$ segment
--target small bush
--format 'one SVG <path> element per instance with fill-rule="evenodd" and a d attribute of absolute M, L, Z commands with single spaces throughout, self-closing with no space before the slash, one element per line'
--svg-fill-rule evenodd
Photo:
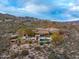
<path fill-rule="evenodd" d="M 32 44 L 32 40 L 29 40 L 29 44 Z"/>
<path fill-rule="evenodd" d="M 18 53 L 14 53 L 11 55 L 11 59 L 13 59 L 17 57 L 18 55 Z"/>
<path fill-rule="evenodd" d="M 41 47 L 39 46 L 38 46 L 34 48 L 36 49 L 34 50 L 41 51 Z"/>
<path fill-rule="evenodd" d="M 21 54 L 21 55 L 25 56 L 29 54 L 29 51 L 27 50 L 23 50 Z"/>
<path fill-rule="evenodd" d="M 58 44 L 64 41 L 64 36 L 62 35 L 58 32 L 54 32 L 53 34 L 52 32 L 51 39 L 52 37 L 52 42 L 56 44 Z"/>

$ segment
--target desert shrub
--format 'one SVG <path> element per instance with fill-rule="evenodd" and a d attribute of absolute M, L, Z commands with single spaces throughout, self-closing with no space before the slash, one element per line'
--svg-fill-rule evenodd
<path fill-rule="evenodd" d="M 58 55 L 54 52 L 52 52 L 48 55 L 48 59 L 60 59 L 56 56 Z"/>
<path fill-rule="evenodd" d="M 6 52 L 9 47 L 9 39 L 6 38 L 8 37 L 0 37 L 0 53 L 3 53 L 5 50 Z"/>
<path fill-rule="evenodd" d="M 21 54 L 23 56 L 25 56 L 29 54 L 29 51 L 27 50 L 23 50 Z"/>
<path fill-rule="evenodd" d="M 29 44 L 32 44 L 32 40 L 29 40 Z"/>
<path fill-rule="evenodd" d="M 35 50 L 40 51 L 41 51 L 41 47 L 40 46 L 36 46 L 35 49 Z"/>
<path fill-rule="evenodd" d="M 14 53 L 11 55 L 11 59 L 13 59 L 17 57 L 18 55 L 18 53 Z"/>
<path fill-rule="evenodd" d="M 63 37 L 64 38 L 63 34 L 62 36 L 59 32 L 54 32 L 53 34 L 52 32 L 51 39 L 52 37 L 52 42 L 56 44 L 58 44 L 64 41 Z"/>
<path fill-rule="evenodd" d="M 64 54 L 58 54 L 55 52 L 53 52 L 48 55 L 48 59 L 70 59 L 68 55 Z"/>

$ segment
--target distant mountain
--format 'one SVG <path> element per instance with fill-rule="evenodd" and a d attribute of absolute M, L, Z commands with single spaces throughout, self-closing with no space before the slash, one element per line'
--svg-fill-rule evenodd
<path fill-rule="evenodd" d="M 3 19 L 7 19 L 18 20 L 19 19 L 20 20 L 24 20 L 22 21 L 26 20 L 37 21 L 46 21 L 51 22 L 55 22 L 57 21 L 52 21 L 48 20 L 40 19 L 32 17 L 27 17 L 29 16 L 23 17 L 21 17 L 8 14 L 4 14 L 0 13 L 0 20 Z M 68 22 L 56 22 L 59 23 L 79 23 L 79 21 L 68 21 L 70 22 L 66 21 Z"/>
<path fill-rule="evenodd" d="M 14 32 L 19 28 L 23 26 L 27 27 L 28 28 L 40 28 L 41 27 L 46 28 L 51 27 L 62 28 L 67 29 L 65 28 L 75 27 L 75 25 L 77 25 L 76 28 L 79 24 L 79 21 L 67 22 L 58 22 L 46 20 L 36 18 L 32 17 L 17 17 L 12 15 L 6 14 L 1 14 L 0 12 L 0 31 L 1 33 Z"/>

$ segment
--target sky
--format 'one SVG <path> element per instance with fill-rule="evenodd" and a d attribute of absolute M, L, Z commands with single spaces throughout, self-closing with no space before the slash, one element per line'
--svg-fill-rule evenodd
<path fill-rule="evenodd" d="M 61 22 L 68 21 L 75 21 L 79 20 L 79 0 L 0 0 L 0 13 L 7 14 L 9 14 L 17 16 L 28 16 L 42 19 L 46 19 L 54 21 L 63 21 Z"/>

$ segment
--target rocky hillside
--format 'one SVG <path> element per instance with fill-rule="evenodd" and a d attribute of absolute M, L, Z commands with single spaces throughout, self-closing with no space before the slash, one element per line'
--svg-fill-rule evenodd
<path fill-rule="evenodd" d="M 64 44 L 58 46 L 51 50 L 51 48 L 50 46 L 48 51 L 48 45 L 45 50 L 43 47 L 39 47 L 37 48 L 42 48 L 40 49 L 44 51 L 42 52 L 37 51 L 39 49 L 35 50 L 35 46 L 33 46 L 33 50 L 32 48 L 27 49 L 31 51 L 34 50 L 32 51 L 36 51 L 35 52 L 36 53 L 32 52 L 34 54 L 38 53 L 37 54 L 39 57 L 40 53 L 44 58 L 44 56 L 48 56 L 47 59 L 49 57 L 51 59 L 53 58 L 52 55 L 56 58 L 54 59 L 69 59 L 67 58 L 72 59 L 79 59 L 79 25 L 77 21 L 77 23 L 75 22 L 63 22 L 65 23 L 59 22 L 54 22 L 46 20 L 39 19 L 31 17 L 17 17 L 12 15 L 4 14 L 0 14 L 0 53 L 1 55 L 4 51 L 8 51 L 9 44 L 9 40 L 8 39 L 11 33 L 15 33 L 17 29 L 24 26 L 25 27 L 33 29 L 36 28 L 41 28 L 39 27 L 44 28 L 53 27 L 58 28 L 65 31 L 67 30 L 66 34 L 67 32 L 67 37 L 65 39 Z M 28 55 L 28 53 L 25 55 L 30 56 L 31 53 L 29 53 Z M 61 54 L 62 50 L 64 50 L 64 51 L 63 55 L 62 52 Z M 32 55 L 30 58 L 33 57 Z M 50 54 L 51 52 L 52 54 L 53 55 Z M 17 58 L 19 56 L 18 54 Z M 36 55 L 35 57 L 37 58 Z M 27 50 L 26 52 L 28 52 Z M 48 54 L 50 55 L 47 55 Z"/>

